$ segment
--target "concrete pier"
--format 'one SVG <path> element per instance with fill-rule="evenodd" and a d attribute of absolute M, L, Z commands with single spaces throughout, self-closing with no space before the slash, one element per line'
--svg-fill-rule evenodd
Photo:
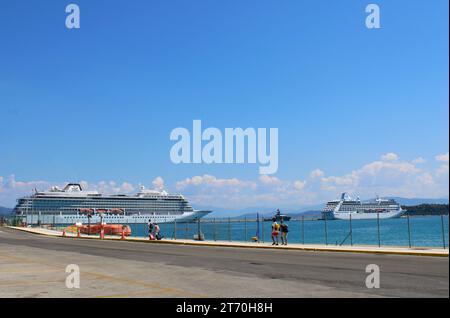
<path fill-rule="evenodd" d="M 196 245 L 165 243 L 145 244 L 135 240 L 121 241 L 119 237 L 104 240 L 92 239 L 61 238 L 60 233 L 42 232 L 38 235 L 3 227 L 0 231 L 0 297 L 295 297 L 449 297 L 449 266 L 448 257 L 430 257 L 422 255 L 401 255 L 364 253 L 343 251 L 339 252 L 303 250 L 284 248 L 273 249 L 269 246 L 257 248 L 246 246 L 213 246 L 205 242 L 195 242 Z M 68 264 L 77 264 L 80 269 L 80 289 L 68 289 L 65 284 L 67 275 L 65 271 Z M 366 267 L 370 264 L 377 264 L 380 269 L 380 289 L 367 289 L 365 282 L 367 276 Z"/>

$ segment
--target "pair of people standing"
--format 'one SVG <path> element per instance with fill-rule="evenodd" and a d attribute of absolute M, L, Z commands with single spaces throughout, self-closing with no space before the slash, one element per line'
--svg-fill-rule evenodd
<path fill-rule="evenodd" d="M 289 230 L 288 229 L 288 225 L 281 220 L 279 225 L 277 222 L 276 218 L 273 218 L 272 229 L 272 238 L 273 244 L 271 245 L 279 245 L 279 241 L 278 239 L 280 232 L 281 234 L 281 245 L 287 245 L 288 241 L 287 240 Z"/>
<path fill-rule="evenodd" d="M 149 232 L 149 236 L 150 240 L 161 240 L 162 238 L 160 234 L 160 228 L 158 224 L 157 223 L 153 223 L 150 219 L 148 225 Z"/>

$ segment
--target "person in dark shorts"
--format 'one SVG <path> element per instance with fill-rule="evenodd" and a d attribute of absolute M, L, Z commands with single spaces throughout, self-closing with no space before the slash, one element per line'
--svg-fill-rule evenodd
<path fill-rule="evenodd" d="M 151 240 L 154 239 L 154 235 L 153 233 L 154 229 L 154 225 L 151 220 L 149 220 L 148 225 L 148 229 L 149 237 Z"/>
<path fill-rule="evenodd" d="M 288 233 L 289 231 L 288 226 L 287 224 L 283 222 L 283 219 L 281 222 L 280 229 L 281 233 L 281 237 L 282 245 L 287 245 L 288 239 Z"/>
<path fill-rule="evenodd" d="M 160 240 L 164 237 L 161 235 L 161 231 L 159 226 L 158 223 L 155 223 L 155 227 L 154 229 L 155 235 L 155 239 Z"/>

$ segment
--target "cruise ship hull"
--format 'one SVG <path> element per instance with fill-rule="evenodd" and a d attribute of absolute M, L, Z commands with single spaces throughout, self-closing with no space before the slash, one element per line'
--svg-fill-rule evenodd
<path fill-rule="evenodd" d="M 404 213 L 406 211 L 400 210 L 396 211 L 393 211 L 377 213 L 369 213 L 347 212 L 335 212 L 332 214 L 334 219 L 341 220 L 349 220 L 351 215 L 352 220 L 367 220 L 386 219 L 397 218 L 401 217 Z"/>
<path fill-rule="evenodd" d="M 146 224 L 150 221 L 154 223 L 173 223 L 177 222 L 182 223 L 194 222 L 212 212 L 210 211 L 195 211 L 191 212 L 184 212 L 181 216 L 180 214 L 168 215 L 141 214 L 131 215 L 105 215 L 102 220 L 99 215 L 93 215 L 90 219 L 85 215 L 73 215 L 54 214 L 32 213 L 22 216 L 22 221 L 28 224 L 48 224 L 71 225 L 78 223 L 86 224 L 89 223 L 99 223 L 102 221 L 107 224 Z"/>

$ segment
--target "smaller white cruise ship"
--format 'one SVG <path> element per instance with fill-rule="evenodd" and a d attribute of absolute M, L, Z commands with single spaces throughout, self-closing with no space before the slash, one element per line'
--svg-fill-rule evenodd
<path fill-rule="evenodd" d="M 334 219 L 349 220 L 351 216 L 352 220 L 375 219 L 379 218 L 382 219 L 397 218 L 403 215 L 406 211 L 402 209 L 399 203 L 392 199 L 384 199 L 378 198 L 373 201 L 363 202 L 358 198 L 355 200 L 350 197 L 347 193 L 343 193 L 340 199 L 328 202 L 325 207 L 322 214 L 323 218 Z"/>

